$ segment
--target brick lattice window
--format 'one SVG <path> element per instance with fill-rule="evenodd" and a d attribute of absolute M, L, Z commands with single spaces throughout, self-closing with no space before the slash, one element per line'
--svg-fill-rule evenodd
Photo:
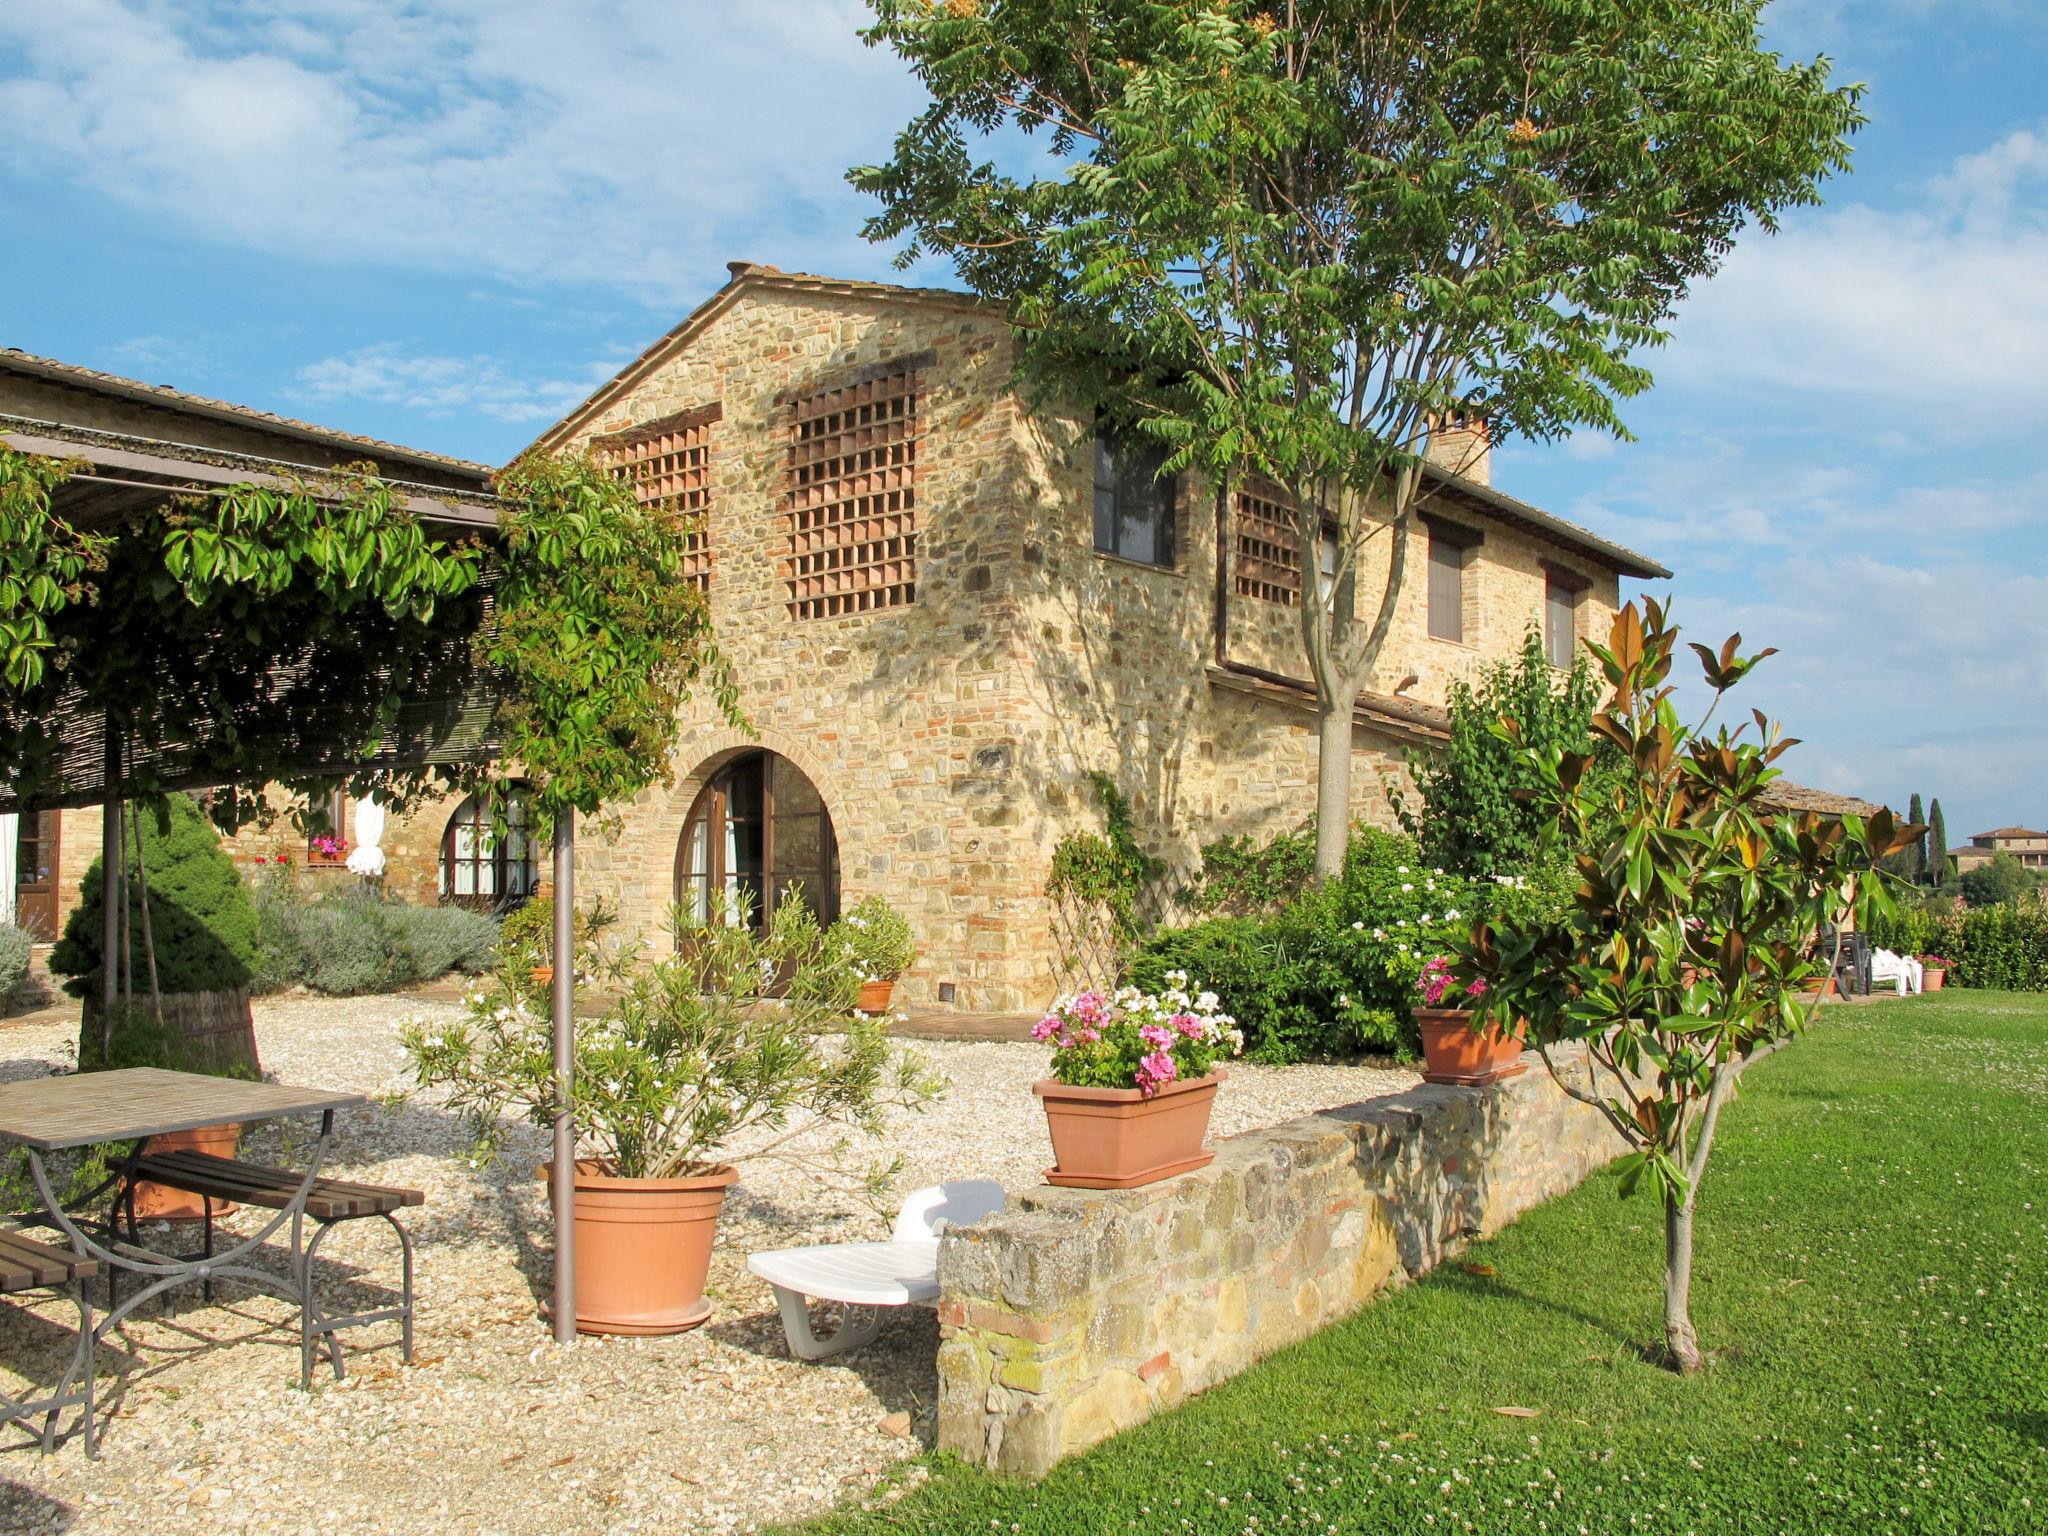
<path fill-rule="evenodd" d="M 684 539 L 682 567 L 684 578 L 703 592 L 710 587 L 713 560 L 709 528 L 710 500 L 709 480 L 711 427 L 722 417 L 722 404 L 714 403 L 595 440 L 592 449 L 599 463 L 616 475 L 630 482 L 641 504 L 668 511 L 689 527 Z"/>
<path fill-rule="evenodd" d="M 907 604 L 915 600 L 917 529 L 915 490 L 921 377 L 918 367 L 896 364 L 887 371 L 795 399 L 785 478 L 788 551 L 784 568 L 789 613 L 795 619 L 830 618 Z"/>
<path fill-rule="evenodd" d="M 1294 607 L 1300 603 L 1302 586 L 1298 536 L 1294 516 L 1283 491 L 1256 480 L 1236 493 L 1237 522 L 1234 585 L 1235 594 Z"/>

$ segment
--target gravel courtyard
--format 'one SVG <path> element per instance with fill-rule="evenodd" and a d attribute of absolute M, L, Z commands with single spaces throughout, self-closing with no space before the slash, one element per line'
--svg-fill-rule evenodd
<path fill-rule="evenodd" d="M 787 1356 L 769 1289 L 743 1270 L 747 1250 L 886 1233 L 859 1201 L 777 1162 L 746 1163 L 725 1210 L 709 1288 L 717 1309 L 709 1325 L 675 1338 L 554 1345 L 538 1313 L 549 1264 L 549 1227 L 535 1173 L 544 1135 L 522 1126 L 501 1164 L 472 1169 L 462 1126 L 424 1097 L 400 1100 L 407 1083 L 396 1035 L 404 1019 L 450 1006 L 400 998 L 259 1001 L 255 1015 L 265 1070 L 283 1081 L 367 1091 L 384 1101 L 343 1116 L 332 1164 L 338 1175 L 424 1188 L 429 1203 L 414 1215 L 420 1314 L 414 1368 L 399 1363 L 396 1325 L 354 1332 L 347 1383 L 318 1373 L 312 1394 L 296 1389 L 296 1334 L 284 1305 L 224 1286 L 211 1307 L 192 1288 L 101 1346 L 102 1395 L 114 1409 L 97 1466 L 72 1442 L 47 1459 L 30 1447 L 0 1451 L 0 1532 L 106 1532 L 724 1532 L 816 1513 L 930 1442 L 938 1329 L 929 1309 L 907 1309 L 873 1345 L 817 1366 Z M 892 1124 L 887 1145 L 906 1159 L 901 1188 L 981 1173 L 1016 1191 L 1038 1182 L 1051 1156 L 1031 1082 L 1043 1073 L 1044 1050 L 1030 1043 L 914 1043 L 953 1086 L 934 1110 Z M 1369 1067 L 1236 1068 L 1218 1101 L 1213 1132 L 1221 1136 L 1409 1086 L 1412 1074 Z M 50 1381 L 76 1315 L 67 1303 L 0 1307 L 0 1389 L 19 1386 L 18 1368 Z M 349 1284 L 365 1302 L 397 1274 L 396 1245 L 380 1222 L 344 1225 L 323 1248 L 327 1293 Z M 72 1026 L 27 1022 L 0 1026 L 0 1077 L 37 1075 L 71 1059 Z M 253 1158 L 287 1153 L 274 1126 L 244 1144 Z"/>

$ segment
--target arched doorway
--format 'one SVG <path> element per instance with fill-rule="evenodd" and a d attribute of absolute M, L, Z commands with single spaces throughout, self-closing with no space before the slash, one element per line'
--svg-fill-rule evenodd
<path fill-rule="evenodd" d="M 770 919 L 780 902 L 800 898 L 823 926 L 838 916 L 839 868 L 837 840 L 829 813 L 818 790 L 788 758 L 763 750 L 745 752 L 720 768 L 694 800 L 678 846 L 675 893 L 687 924 L 708 924 L 717 892 L 733 903 L 744 893 L 757 928 Z"/>

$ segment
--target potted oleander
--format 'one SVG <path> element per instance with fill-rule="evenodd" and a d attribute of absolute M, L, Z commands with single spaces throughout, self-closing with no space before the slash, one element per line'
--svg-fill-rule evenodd
<path fill-rule="evenodd" d="M 891 1047 L 878 1020 L 855 1007 L 858 977 L 828 948 L 804 904 L 787 901 L 758 932 L 743 908 L 691 931 L 688 947 L 629 965 L 616 998 L 601 1018 L 577 1022 L 572 1119 L 579 1148 L 575 1178 L 576 1328 L 584 1333 L 665 1334 L 696 1327 L 710 1315 L 704 1291 L 717 1224 L 728 1191 L 748 1158 L 791 1154 L 799 1133 L 835 1126 L 874 1135 L 890 1109 L 922 1109 L 941 1085 L 915 1055 Z M 483 1157 L 499 1153 L 512 1113 L 546 1127 L 554 1117 L 551 1023 L 545 1006 L 513 957 L 470 1000 L 463 1016 L 450 1023 L 408 1025 L 402 1039 L 419 1085 L 444 1091 L 447 1105 L 469 1119 Z M 803 1152 L 824 1176 L 841 1166 L 832 1155 Z"/>
<path fill-rule="evenodd" d="M 1946 974 L 1951 962 L 1938 954 L 1928 953 L 1918 957 L 1923 968 L 1922 977 L 1922 988 L 1925 993 L 1941 990 L 1945 984 Z"/>
<path fill-rule="evenodd" d="M 909 922 L 883 897 L 871 896 L 860 901 L 831 925 L 825 943 L 851 968 L 859 981 L 858 1007 L 869 1014 L 884 1012 L 890 1005 L 895 981 L 915 961 L 915 945 Z"/>
<path fill-rule="evenodd" d="M 1051 1076 L 1032 1087 L 1044 1107 L 1056 1164 L 1045 1176 L 1054 1185 L 1101 1189 L 1137 1187 L 1201 1167 L 1215 1156 L 1203 1146 L 1216 1093 L 1226 1074 L 1218 1063 L 1243 1051 L 1243 1035 L 1213 992 L 1191 988 L 1185 971 L 1169 971 L 1162 992 L 1150 993 L 1128 986 L 1111 995 L 1091 991 L 1061 999 L 1032 1030 L 1034 1038 L 1052 1047 Z"/>
<path fill-rule="evenodd" d="M 1479 978 L 1460 984 L 1448 956 L 1436 956 L 1426 963 L 1415 983 L 1423 1004 L 1413 1010 L 1423 1046 L 1425 1081 L 1464 1086 L 1482 1086 L 1525 1071 L 1523 1033 L 1519 1026 L 1512 1033 L 1480 1020 L 1475 1009 L 1486 993 L 1486 983 Z"/>

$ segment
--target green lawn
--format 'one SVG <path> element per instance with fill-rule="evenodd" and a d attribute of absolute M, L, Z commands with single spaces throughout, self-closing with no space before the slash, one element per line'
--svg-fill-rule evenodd
<path fill-rule="evenodd" d="M 1606 1175 L 1541 1210 L 1445 1271 L 1027 1486 L 935 1459 L 930 1482 L 895 1502 L 826 1519 L 809 1532 L 1419 1532 L 2048 1532 L 2048 1317 L 2043 1314 L 2044 1259 L 2048 1259 L 2048 999 L 1950 990 L 1930 998 L 1824 1011 L 1814 1033 L 1757 1068 L 1730 1112 L 1703 1194 L 1694 1316 L 1715 1363 L 1687 1382 L 1646 1363 L 1644 1348 L 1659 1331 L 1660 1217 L 1648 1200 L 1618 1201 Z M 1539 1410 L 1531 1419 L 1497 1414 L 1504 1405 Z"/>

